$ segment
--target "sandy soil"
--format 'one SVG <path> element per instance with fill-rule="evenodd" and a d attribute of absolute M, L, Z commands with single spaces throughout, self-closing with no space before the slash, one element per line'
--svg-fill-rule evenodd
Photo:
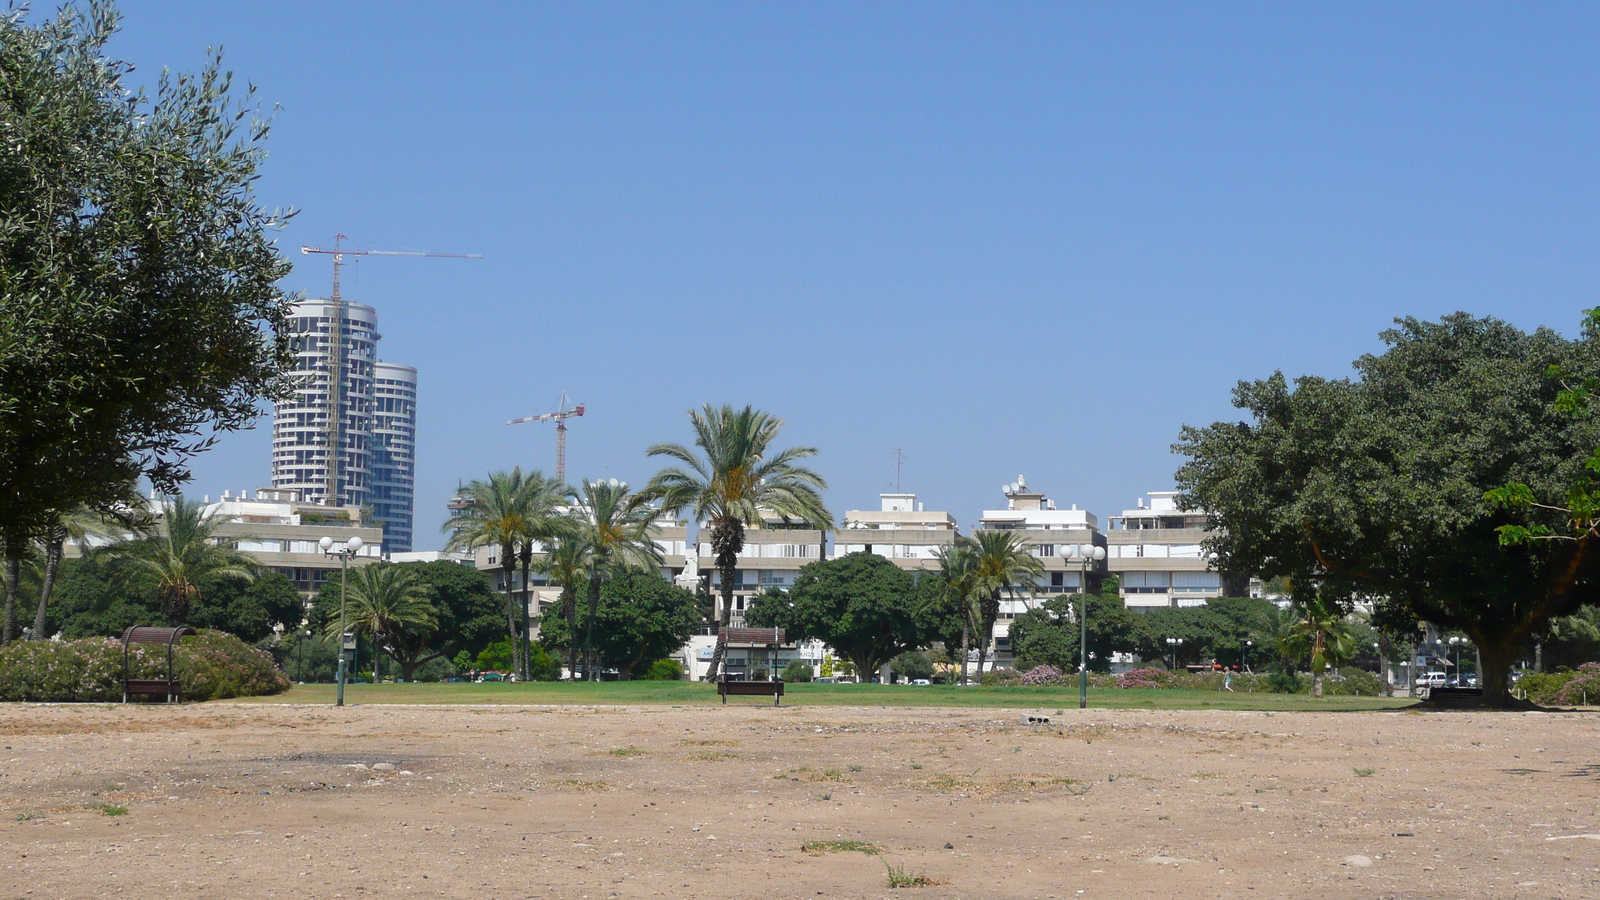
<path fill-rule="evenodd" d="M 0 897 L 408 897 L 490 898 L 1140 897 L 1600 897 L 1600 718 L 1576 714 L 1383 713 L 1337 714 L 1046 710 L 1053 724 L 1027 727 L 1005 711 L 760 707 L 312 707 L 215 704 L 165 708 L 0 705 Z M 882 852 L 802 852 L 803 841 L 868 841 Z M 890 891 L 886 865 L 938 883 Z M 105 815 L 94 803 L 126 808 L 126 815 Z"/>

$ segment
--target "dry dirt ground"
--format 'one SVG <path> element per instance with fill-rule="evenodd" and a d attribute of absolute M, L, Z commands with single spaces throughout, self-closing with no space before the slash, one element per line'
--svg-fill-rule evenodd
<path fill-rule="evenodd" d="M 987 710 L 718 707 L 313 707 L 212 704 L 168 708 L 0 705 L 0 897 L 613 898 L 1298 897 L 1600 897 L 1600 720 L 1590 714 L 1152 712 L 1049 710 L 1051 725 L 1023 726 L 1015 713 Z M 804 852 L 805 841 L 865 841 L 881 851 Z M 888 865 L 935 883 L 891 891 Z"/>

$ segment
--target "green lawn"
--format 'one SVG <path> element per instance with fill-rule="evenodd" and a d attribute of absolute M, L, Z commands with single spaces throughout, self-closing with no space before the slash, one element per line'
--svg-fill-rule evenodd
<path fill-rule="evenodd" d="M 612 705 L 638 704 L 713 705 L 720 703 L 713 685 L 700 683 L 635 681 L 599 683 L 348 685 L 346 691 L 347 704 L 511 704 Z M 786 686 L 785 706 L 946 707 L 1057 709 L 1075 708 L 1079 698 L 1075 687 L 979 687 L 878 685 L 791 684 Z M 1090 689 L 1089 700 L 1091 707 L 1120 708 L 1335 711 L 1393 709 L 1417 702 L 1406 698 L 1330 697 L 1318 700 L 1306 695 L 1231 693 L 1198 690 Z M 334 685 L 303 685 L 269 698 L 241 698 L 238 702 L 331 704 L 335 696 Z M 729 705 L 762 705 L 771 701 L 754 696 L 730 698 Z"/>

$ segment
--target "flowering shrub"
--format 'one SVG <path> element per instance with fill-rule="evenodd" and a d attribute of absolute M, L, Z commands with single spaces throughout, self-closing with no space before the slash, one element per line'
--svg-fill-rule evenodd
<path fill-rule="evenodd" d="M 1050 685 L 1061 684 L 1063 680 L 1062 672 L 1054 666 L 1047 664 L 1043 664 L 1030 669 L 1022 675 L 1020 683 L 1024 685 Z"/>
<path fill-rule="evenodd" d="M 1600 695 L 1600 663 L 1588 662 L 1579 666 L 1577 670 L 1563 670 L 1547 673 L 1531 673 L 1523 676 L 1517 684 L 1518 691 L 1527 699 L 1537 704 L 1560 705 L 1579 705 L 1587 701 L 1593 704 Z"/>
<path fill-rule="evenodd" d="M 1118 678 L 1117 687 L 1124 688 L 1170 688 L 1179 686 L 1174 683 L 1177 676 L 1163 668 L 1149 667 L 1130 670 Z"/>
<path fill-rule="evenodd" d="M 1021 683 L 1022 677 L 1020 673 L 1013 669 L 996 669 L 982 673 L 981 684 L 985 686 L 998 686 L 1017 685 Z"/>
<path fill-rule="evenodd" d="M 122 698 L 123 648 L 119 639 L 94 638 L 70 641 L 17 641 L 0 649 L 0 701 L 65 702 L 117 702 Z M 205 700 L 278 693 L 288 688 L 288 679 L 275 665 L 269 653 L 251 647 L 228 633 L 211 631 L 182 639 L 174 654 L 173 666 L 186 700 Z M 136 678 L 160 678 L 166 675 L 166 647 L 134 644 L 129 659 L 130 674 Z"/>

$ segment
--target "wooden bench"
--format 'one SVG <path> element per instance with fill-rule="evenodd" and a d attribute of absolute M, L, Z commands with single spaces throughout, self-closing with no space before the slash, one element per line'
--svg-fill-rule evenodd
<path fill-rule="evenodd" d="M 173 649 L 180 638 L 196 634 L 195 629 L 185 626 L 170 628 L 143 626 L 131 626 L 123 634 L 124 654 L 123 682 L 124 686 L 124 704 L 135 696 L 147 696 L 162 697 L 166 703 L 181 702 L 181 686 L 174 672 Z M 166 677 L 162 679 L 136 679 L 131 677 L 131 645 L 136 643 L 165 646 L 167 653 Z"/>
<path fill-rule="evenodd" d="M 735 681 L 718 679 L 718 692 L 725 706 L 728 696 L 773 696 L 775 706 L 781 706 L 781 698 L 784 694 L 784 681 Z"/>
<path fill-rule="evenodd" d="M 148 679 L 126 679 L 125 684 L 125 703 L 129 697 L 138 696 L 153 696 L 162 697 L 167 702 L 182 702 L 181 686 L 178 680 Z"/>

